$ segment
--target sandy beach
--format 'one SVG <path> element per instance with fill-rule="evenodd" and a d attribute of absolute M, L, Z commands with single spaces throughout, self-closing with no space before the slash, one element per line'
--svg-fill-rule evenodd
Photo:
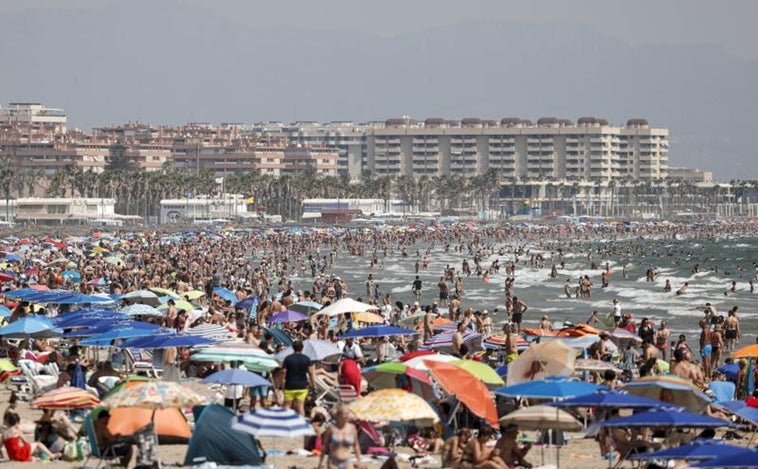
<path fill-rule="evenodd" d="M 569 433 L 569 441 L 560 451 L 560 468 L 602 469 L 608 467 L 608 461 L 600 458 L 597 443 L 583 433 Z M 318 464 L 318 456 L 304 456 L 297 454 L 302 447 L 302 439 L 278 439 L 262 438 L 261 443 L 270 455 L 265 463 L 281 468 L 315 469 Z M 0 467 L 54 467 L 67 468 L 96 467 L 100 461 L 92 458 L 85 467 L 83 461 L 66 462 L 62 461 L 51 462 L 47 461 L 39 461 L 27 463 L 8 461 L 3 453 L 3 459 L 0 463 Z M 191 467 L 183 465 L 188 445 L 160 445 L 160 457 L 164 466 L 173 467 Z M 554 446 L 542 448 L 534 445 L 527 458 L 536 467 L 540 466 L 544 457 L 544 465 L 556 464 L 556 450 Z M 32 422 L 41 416 L 42 411 L 31 407 L 28 402 L 19 402 L 18 410 L 23 422 Z M 400 468 L 406 469 L 412 467 L 407 458 L 415 454 L 409 447 L 396 447 Z M 194 390 L 212 398 L 213 392 L 209 386 L 196 380 L 188 380 L 183 383 Z M 441 467 L 439 455 L 430 455 L 417 466 L 433 468 Z M 384 461 L 379 459 L 364 456 L 361 461 L 369 468 L 378 469 Z M 0 402 L 7 403 L 11 392 L 3 386 L 0 390 Z M 530 438 L 536 438 L 536 432 L 524 432 Z M 621 467 L 632 467 L 631 462 L 627 462 Z"/>

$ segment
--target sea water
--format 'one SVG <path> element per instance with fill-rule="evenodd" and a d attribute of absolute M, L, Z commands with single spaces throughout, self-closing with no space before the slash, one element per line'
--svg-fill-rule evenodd
<path fill-rule="evenodd" d="M 724 238 L 715 239 L 641 239 L 626 241 L 636 246 L 631 256 L 623 248 L 607 256 L 601 256 L 597 251 L 598 247 L 605 249 L 611 242 L 602 240 L 586 241 L 572 253 L 564 253 L 565 268 L 560 268 L 557 252 L 536 251 L 537 246 L 525 246 L 532 253 L 542 252 L 546 260 L 543 269 L 529 264 L 529 256 L 522 255 L 516 268 L 514 293 L 529 306 L 524 318 L 524 327 L 535 327 L 543 315 L 548 315 L 557 327 L 567 321 L 573 323 L 585 322 L 593 311 L 597 310 L 602 321 L 611 310 L 613 297 L 619 300 L 623 314 L 630 313 L 637 324 L 644 317 L 652 319 L 657 326 L 662 319 L 667 321 L 673 338 L 682 332 L 692 341 L 699 331 L 698 320 L 702 317 L 706 301 L 712 303 L 724 317 L 730 308 L 738 306 L 743 335 L 741 344 L 752 342 L 758 333 L 758 309 L 754 306 L 758 293 L 750 293 L 748 281 L 755 278 L 758 255 L 758 238 Z M 412 303 L 411 285 L 415 277 L 416 249 L 423 255 L 427 246 L 431 248 L 428 268 L 418 273 L 424 285 L 421 304 L 430 304 L 438 299 L 437 283 L 447 265 L 460 270 L 464 257 L 474 269 L 472 256 L 467 252 L 455 252 L 452 246 L 446 253 L 441 243 L 431 246 L 420 244 L 408 249 L 408 258 L 402 258 L 398 249 L 381 259 L 383 265 L 370 269 L 369 255 L 361 257 L 340 253 L 333 268 L 327 272 L 347 280 L 349 297 L 366 299 L 366 280 L 370 272 L 382 293 L 390 293 L 394 302 Z M 481 259 L 482 267 L 486 270 L 494 260 L 500 259 L 500 273 L 490 275 L 489 283 L 485 283 L 481 276 L 463 277 L 464 291 L 462 307 L 491 311 L 499 307 L 500 313 L 492 317 L 495 323 L 505 321 L 504 263 L 515 258 L 513 253 L 498 255 L 498 243 L 492 242 L 494 254 Z M 594 284 L 591 299 L 566 298 L 563 287 L 566 279 L 570 279 L 573 292 L 580 276 L 589 275 Z M 309 275 L 303 278 L 292 279 L 297 289 L 311 288 L 312 279 Z M 611 274 L 609 286 L 602 289 L 600 276 L 608 263 Z M 646 281 L 646 270 L 654 268 L 659 273 L 653 282 Z M 591 249 L 598 268 L 593 271 L 587 254 Z M 690 284 L 682 296 L 675 293 L 686 281 Z M 550 279 L 550 266 L 557 265 L 558 276 Z M 663 291 L 666 278 L 671 282 L 671 292 Z M 737 292 L 730 292 L 732 280 L 737 282 Z M 623 265 L 627 270 L 627 279 L 622 276 Z M 701 271 L 693 272 L 694 265 L 699 265 Z M 448 281 L 450 292 L 455 287 Z"/>

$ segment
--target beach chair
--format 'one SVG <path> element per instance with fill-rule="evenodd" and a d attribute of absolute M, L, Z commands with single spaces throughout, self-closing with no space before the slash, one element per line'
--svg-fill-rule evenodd
<path fill-rule="evenodd" d="M 336 388 L 339 395 L 339 402 L 343 404 L 347 404 L 356 400 L 358 396 L 358 393 L 352 385 L 340 385 Z"/>
<path fill-rule="evenodd" d="M 16 392 L 19 397 L 23 400 L 31 400 L 38 396 L 55 388 L 59 377 L 48 374 L 43 374 L 45 370 L 43 365 L 33 361 L 24 359 L 18 361 L 18 368 L 21 372 L 21 376 L 12 377 L 8 384 L 8 388 Z"/>
<path fill-rule="evenodd" d="M 314 387 L 316 391 L 315 401 L 317 405 L 328 408 L 330 408 L 341 402 L 341 397 L 338 390 L 338 387 L 328 382 L 325 377 L 317 373 L 315 376 L 315 380 Z"/>
<path fill-rule="evenodd" d="M 153 358 L 151 354 L 145 350 L 129 348 L 124 348 L 125 359 L 125 363 L 129 372 L 137 374 L 144 374 L 149 377 L 158 378 L 162 376 L 162 368 L 154 365 Z"/>
<path fill-rule="evenodd" d="M 88 467 L 86 466 L 91 457 L 99 460 L 97 468 L 101 467 L 105 464 L 115 460 L 119 460 L 119 457 L 115 453 L 115 446 L 108 447 L 105 452 L 101 451 L 92 419 L 94 415 L 90 414 L 83 420 L 83 425 L 89 448 L 89 454 L 82 467 Z"/>

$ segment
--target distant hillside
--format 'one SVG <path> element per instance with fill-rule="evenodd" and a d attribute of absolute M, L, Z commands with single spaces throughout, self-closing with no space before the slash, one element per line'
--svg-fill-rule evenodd
<path fill-rule="evenodd" d="M 751 164 L 756 123 L 758 64 L 740 61 L 711 46 L 668 46 L 630 47 L 596 31 L 572 24 L 470 22 L 394 37 L 369 36 L 351 30 L 348 24 L 343 31 L 253 30 L 184 3 L 137 1 L 120 3 L 89 12 L 28 12 L 0 17 L 0 102 L 32 100 L 67 109 L 72 125 L 86 127 L 137 120 L 172 123 L 191 121 L 230 122 L 266 120 L 372 120 L 405 114 L 416 117 L 517 116 L 534 119 L 545 115 L 573 118 L 593 114 L 621 124 L 629 117 L 647 117 L 653 125 L 672 128 L 672 164 L 712 169 L 720 179 L 758 178 L 758 168 Z"/>

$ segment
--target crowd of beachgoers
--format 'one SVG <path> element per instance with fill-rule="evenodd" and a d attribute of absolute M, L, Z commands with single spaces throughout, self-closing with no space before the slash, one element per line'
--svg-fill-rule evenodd
<path fill-rule="evenodd" d="M 149 303 L 157 312 L 138 314 L 131 319 L 156 326 L 155 335 L 170 332 L 183 335 L 210 325 L 226 332 L 224 341 L 271 355 L 274 366 L 248 366 L 271 383 L 267 387 L 226 386 L 216 398 L 237 412 L 273 405 L 291 407 L 310 421 L 318 438 L 306 441 L 307 450 L 328 453 L 324 462 L 332 469 L 351 467 L 359 432 L 339 395 L 326 396 L 324 387 L 350 387 L 358 398 L 385 387 L 399 387 L 432 403 L 441 424 L 419 427 L 401 438 L 416 454 L 440 456 L 444 465 L 466 469 L 497 469 L 531 465 L 526 458 L 531 445 L 519 437 L 518 420 L 507 420 L 513 409 L 538 403 L 507 388 L 559 374 L 604 389 L 635 388 L 634 382 L 659 379 L 665 384 L 644 387 L 644 396 L 665 404 L 680 405 L 731 425 L 731 414 L 717 403 L 716 395 L 724 391 L 712 382 L 734 383 L 728 400 L 751 400 L 758 372 L 750 354 L 740 353 L 741 327 L 737 308 L 727 312 L 705 304 L 698 337 L 672 337 L 664 322 L 634 322 L 613 301 L 606 315 L 589 314 L 586 323 L 557 326 L 545 316 L 534 318 L 514 281 L 521 269 L 544 269 L 553 277 L 568 257 L 584 259 L 593 275 L 565 288 L 567 299 L 587 295 L 610 279 L 609 258 L 656 255 L 683 256 L 683 248 L 667 248 L 672 241 L 754 237 L 753 222 L 552 224 L 421 224 L 372 228 L 328 227 L 292 227 L 195 229 L 182 231 L 102 232 L 25 237 L 17 232 L 0 239 L 5 323 L 10 325 L 33 316 L 90 318 L 101 321 L 109 311 L 118 314 L 131 304 Z M 60 322 L 63 337 L 37 336 L 3 339 L 6 352 L 17 367 L 19 359 L 40 360 L 61 370 L 54 387 L 68 386 L 76 373 L 83 372 L 92 392 L 103 398 L 107 393 L 99 379 L 111 376 L 123 379 L 127 367 L 118 356 L 89 353 L 84 334 L 74 334 Z M 195 347 L 151 347 L 154 369 L 162 369 L 164 380 L 183 381 L 201 378 L 226 367 L 246 366 L 233 360 L 195 361 Z M 378 289 L 384 263 L 404 263 L 417 273 L 427 271 L 430 260 L 440 252 L 458 254 L 461 264 L 443 268 L 432 287 L 408 278 L 409 289 L 398 296 Z M 651 450 L 661 447 L 659 427 L 651 425 L 640 428 L 604 427 L 594 433 L 603 458 L 626 457 L 623 448 L 642 446 Z M 20 430 L 24 423 L 13 417 L 17 398 L 6 413 L 4 440 L 9 458 L 59 458 L 62 446 L 38 434 L 36 442 Z M 465 396 L 445 383 L 442 372 L 428 362 L 446 363 L 448 359 L 480 363 L 494 373 L 472 372 L 471 379 L 484 384 L 484 394 Z M 506 276 L 500 298 L 492 298 L 492 305 L 505 305 L 501 313 L 467 306 L 465 284 L 471 276 L 485 282 L 503 272 Z M 69 291 L 101 299 L 85 306 L 29 294 L 33 291 Z M 345 257 L 365 267 L 365 280 L 358 285 L 341 273 Z M 664 383 L 678 379 L 687 384 L 690 395 L 704 396 L 693 404 Z M 337 352 L 328 357 L 314 356 L 307 343 L 333 343 Z M 413 372 L 384 370 L 386 363 L 417 364 Z M 347 298 L 357 299 L 357 306 L 324 315 Z M 607 415 L 598 411 L 591 418 L 601 420 L 616 417 L 621 404 Z M 389 327 L 380 335 L 360 333 L 376 327 Z M 475 403 L 490 400 L 495 415 Z M 529 355 L 544 348 L 549 360 Z M 16 447 L 25 438 L 29 441 L 29 452 Z M 675 294 L 684 293 L 687 284 L 674 286 Z M 320 430 L 329 419 L 333 422 L 325 434 Z M 562 364 L 553 372 L 551 361 Z"/>

